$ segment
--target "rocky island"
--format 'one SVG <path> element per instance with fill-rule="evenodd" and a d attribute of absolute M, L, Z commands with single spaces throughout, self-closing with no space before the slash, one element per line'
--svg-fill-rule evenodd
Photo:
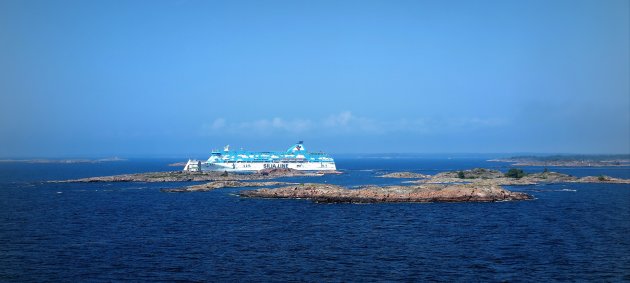
<path fill-rule="evenodd" d="M 530 194 L 506 190 L 502 185 L 531 185 L 545 183 L 609 183 L 630 184 L 630 180 L 601 176 L 576 177 L 560 173 L 547 171 L 528 174 L 518 169 L 511 169 L 506 173 L 496 170 L 481 168 L 467 170 L 444 172 L 433 175 L 428 175 L 411 172 L 396 172 L 376 176 L 383 178 L 394 178 L 417 179 L 403 182 L 408 185 L 378 186 L 364 186 L 357 188 L 348 188 L 336 185 L 321 183 L 311 183 L 301 184 L 273 181 L 260 181 L 289 177 L 313 177 L 322 176 L 327 173 L 338 174 L 340 172 L 308 172 L 289 169 L 267 169 L 248 174 L 242 174 L 222 172 L 184 172 L 180 171 L 143 173 L 78 179 L 55 182 L 208 182 L 203 184 L 198 184 L 175 188 L 164 188 L 162 192 L 202 192 L 225 188 L 265 187 L 254 190 L 244 190 L 239 193 L 240 197 L 257 198 L 273 198 L 310 199 L 319 203 L 370 203 L 385 202 L 389 203 L 412 202 L 422 203 L 429 202 L 488 202 L 525 200 L 534 199 Z"/>
<path fill-rule="evenodd" d="M 392 173 L 384 174 L 377 177 L 386 178 L 426 178 L 430 177 L 430 175 L 420 174 L 421 173 L 407 172 L 394 172 Z"/>
<path fill-rule="evenodd" d="M 175 188 L 161 189 L 162 192 L 202 192 L 209 191 L 222 188 L 235 187 L 254 187 L 273 186 L 294 184 L 296 183 L 276 182 L 251 182 L 229 181 L 214 181 L 208 183 L 197 185 L 193 185 L 180 188 Z"/>
<path fill-rule="evenodd" d="M 586 183 L 609 183 L 630 184 L 630 180 L 601 176 L 595 177 L 591 176 L 579 178 L 561 173 L 545 171 L 540 173 L 526 174 L 521 170 L 513 169 L 504 174 L 500 171 L 482 168 L 468 170 L 444 172 L 432 176 L 410 172 L 396 172 L 379 176 L 385 178 L 417 178 L 421 180 L 406 181 L 414 185 L 402 186 L 367 186 L 356 189 L 350 189 L 335 185 L 313 183 L 287 186 L 275 189 L 264 188 L 255 190 L 242 191 L 239 195 L 243 197 L 273 198 L 310 199 L 319 203 L 363 203 L 392 202 L 487 202 L 525 200 L 534 199 L 531 195 L 525 193 L 508 191 L 500 186 L 505 185 L 531 185 L 543 183 L 569 183 L 573 182 Z"/>
<path fill-rule="evenodd" d="M 111 176 L 93 177 L 60 181 L 52 181 L 55 182 L 121 182 L 183 182 L 206 181 L 232 181 L 255 180 L 264 180 L 285 177 L 305 177 L 322 176 L 326 174 L 341 174 L 337 171 L 309 172 L 283 168 L 274 168 L 272 169 L 266 169 L 247 174 L 222 172 L 218 171 L 200 172 L 173 171 L 159 172 L 153 172 L 130 174 L 117 175 Z"/>
<path fill-rule="evenodd" d="M 518 169 L 512 169 L 505 174 L 497 170 L 481 168 L 457 171 L 444 172 L 431 176 L 422 177 L 421 180 L 409 181 L 411 183 L 430 184 L 469 183 L 495 185 L 532 185 L 544 183 L 607 183 L 630 184 L 630 179 L 625 179 L 615 178 L 608 176 L 589 176 L 580 178 L 556 172 L 546 171 L 538 173 L 533 173 L 527 174 Z"/>
<path fill-rule="evenodd" d="M 495 185 L 476 185 L 470 184 L 438 185 L 434 184 L 405 186 L 388 186 L 384 187 L 370 186 L 359 189 L 348 189 L 337 185 L 308 183 L 272 189 L 266 188 L 239 192 L 241 197 L 310 199 L 318 203 L 378 203 L 385 202 L 389 203 L 412 202 L 424 203 L 429 202 L 484 202 L 525 200 L 534 199 L 531 195 L 518 192 L 512 192 Z"/>

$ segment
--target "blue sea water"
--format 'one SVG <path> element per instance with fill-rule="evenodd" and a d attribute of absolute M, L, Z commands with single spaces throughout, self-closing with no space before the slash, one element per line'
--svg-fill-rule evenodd
<path fill-rule="evenodd" d="M 42 164 L 0 163 L 0 281 L 30 282 L 53 281 L 389 281 L 630 281 L 630 186 L 615 184 L 562 184 L 509 187 L 534 195 L 536 199 L 531 201 L 487 203 L 377 204 L 316 204 L 306 200 L 248 199 L 235 196 L 241 188 L 221 189 L 203 193 L 161 193 L 160 188 L 182 185 L 174 183 L 50 183 L 45 181 L 126 173 L 174 170 L 166 165 L 174 160 L 154 159 L 91 164 Z M 289 179 L 300 182 L 325 182 L 350 186 L 369 184 L 396 184 L 405 180 L 377 178 L 380 173 L 406 170 L 431 174 L 447 170 L 458 170 L 482 167 L 506 171 L 510 165 L 471 158 L 344 158 L 337 161 L 344 175 Z M 550 168 L 574 176 L 601 175 L 630 178 L 630 168 L 610 167 L 606 168 Z M 539 171 L 543 168 L 527 167 L 526 171 Z"/>

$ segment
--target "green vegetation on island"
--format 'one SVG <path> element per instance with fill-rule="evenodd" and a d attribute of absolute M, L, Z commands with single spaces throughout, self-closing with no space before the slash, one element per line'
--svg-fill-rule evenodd
<path fill-rule="evenodd" d="M 505 172 L 505 176 L 511 178 L 515 178 L 519 179 L 525 176 L 526 174 L 522 169 L 512 168 L 506 173 Z"/>
<path fill-rule="evenodd" d="M 382 186 L 364 186 L 357 188 L 349 188 L 323 183 L 300 184 L 272 181 L 260 181 L 288 177 L 314 177 L 323 176 L 322 172 L 307 172 L 290 169 L 267 169 L 249 174 L 218 172 L 186 172 L 178 171 L 145 173 L 77 179 L 57 182 L 185 182 L 206 181 L 206 183 L 190 185 L 174 188 L 163 188 L 162 192 L 202 192 L 225 188 L 264 187 L 258 190 L 242 191 L 238 195 L 246 197 L 281 198 L 304 198 L 327 203 L 363 203 L 386 202 L 477 202 L 519 200 L 526 200 L 534 198 L 527 194 L 506 190 L 503 185 L 531 185 L 543 183 L 609 183 L 630 184 L 630 179 L 620 179 L 602 175 L 598 176 L 576 177 L 546 170 L 540 173 L 526 173 L 521 169 L 513 168 L 504 173 L 497 170 L 482 168 L 444 172 L 433 175 L 428 175 L 412 172 L 395 172 L 378 176 L 385 178 L 405 178 L 417 180 L 405 181 L 406 185 Z M 279 188 L 269 187 L 286 186 Z"/>

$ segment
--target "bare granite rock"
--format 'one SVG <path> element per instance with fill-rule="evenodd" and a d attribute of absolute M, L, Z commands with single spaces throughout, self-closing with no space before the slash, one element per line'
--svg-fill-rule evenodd
<path fill-rule="evenodd" d="M 607 183 L 626 184 L 630 184 L 630 179 L 626 179 L 616 178 L 608 176 L 586 176 L 588 177 L 583 177 L 576 180 L 573 182 L 582 183 Z"/>
<path fill-rule="evenodd" d="M 173 167 L 182 167 L 182 168 L 189 162 L 174 162 L 176 163 L 172 163 L 168 164 L 168 166 Z"/>
<path fill-rule="evenodd" d="M 57 182 L 187 182 L 194 181 L 235 180 L 254 180 L 263 179 L 261 176 L 240 174 L 226 174 L 223 172 L 195 172 L 173 171 L 166 172 L 154 172 L 131 174 L 116 175 L 112 176 L 94 177 L 70 180 L 62 181 Z"/>
<path fill-rule="evenodd" d="M 94 177 L 52 182 L 180 182 L 203 181 L 214 181 L 259 180 L 273 179 L 283 177 L 307 176 L 305 177 L 320 176 L 327 174 L 335 174 L 340 172 L 334 171 L 313 172 L 307 171 L 301 171 L 290 169 L 269 169 L 251 173 L 232 173 L 216 171 L 200 172 L 171 171 L 163 172 L 153 172 L 110 176 Z"/>
<path fill-rule="evenodd" d="M 254 174 L 263 176 L 274 177 L 281 177 L 304 176 L 321 176 L 327 174 L 342 174 L 338 171 L 302 171 L 294 169 L 288 168 L 267 168 L 255 172 Z"/>
<path fill-rule="evenodd" d="M 540 173 L 534 173 L 528 174 L 520 179 L 528 180 L 535 183 L 553 183 L 572 182 L 577 180 L 577 178 L 569 175 L 556 172 L 544 172 Z"/>
<path fill-rule="evenodd" d="M 295 183 L 277 182 L 251 182 L 229 181 L 215 181 L 207 183 L 198 185 L 187 186 L 180 188 L 175 188 L 161 189 L 162 192 L 202 192 L 209 191 L 222 188 L 231 187 L 257 187 L 268 186 L 289 185 Z"/>
<path fill-rule="evenodd" d="M 431 177 L 430 175 L 420 174 L 421 173 L 407 172 L 392 172 L 394 173 L 384 174 L 377 177 L 386 178 L 427 178 Z"/>
<path fill-rule="evenodd" d="M 482 168 L 474 168 L 474 169 L 458 171 L 445 172 L 435 175 L 436 178 L 450 178 L 471 179 L 490 179 L 503 177 L 504 175 L 503 173 L 497 170 L 488 169 Z"/>
<path fill-rule="evenodd" d="M 486 202 L 534 199 L 530 195 L 518 192 L 512 192 L 495 185 L 468 184 L 446 185 L 424 185 L 406 186 L 368 187 L 354 190 L 335 185 L 311 183 L 291 186 L 274 189 L 265 188 L 256 190 L 242 191 L 239 195 L 244 197 L 310 199 L 319 203 L 351 203 L 406 202 Z"/>
<path fill-rule="evenodd" d="M 585 183 L 614 183 L 629 184 L 630 180 L 603 176 L 595 177 L 591 176 L 579 178 L 561 173 L 553 172 L 532 173 L 520 178 L 512 178 L 506 177 L 500 171 L 480 168 L 475 169 L 440 173 L 432 176 L 409 172 L 397 172 L 379 176 L 390 178 L 417 178 L 421 180 L 409 181 L 407 183 L 424 184 L 466 184 L 495 185 L 530 185 L 544 183 L 568 183 L 572 182 Z M 300 171 L 292 169 L 281 169 L 276 168 L 263 170 L 253 173 L 233 173 L 212 171 L 208 172 L 188 172 L 180 171 L 154 172 L 97 177 L 60 181 L 50 181 L 55 183 L 74 182 L 173 182 L 228 181 L 245 181 L 266 180 L 287 177 L 302 177 L 321 176 L 325 174 L 341 174 L 337 171 L 324 171 L 318 172 Z"/>
<path fill-rule="evenodd" d="M 406 183 L 425 184 L 465 184 L 502 185 L 528 185 L 558 183 L 617 183 L 626 184 L 630 183 L 630 179 L 622 179 L 605 176 L 595 177 L 591 176 L 580 178 L 556 172 L 552 172 L 530 173 L 521 178 L 515 178 L 507 177 L 499 171 L 480 168 L 470 170 L 447 172 L 440 173 L 424 180 L 410 181 Z"/>
<path fill-rule="evenodd" d="M 439 184 L 474 183 L 493 184 L 498 185 L 502 184 L 518 182 L 524 184 L 530 184 L 532 183 L 513 180 L 501 180 L 505 179 L 504 174 L 497 170 L 481 168 L 475 168 L 475 169 L 456 171 L 452 171 L 439 173 L 425 180 L 413 181 L 410 183 L 428 183 Z"/>

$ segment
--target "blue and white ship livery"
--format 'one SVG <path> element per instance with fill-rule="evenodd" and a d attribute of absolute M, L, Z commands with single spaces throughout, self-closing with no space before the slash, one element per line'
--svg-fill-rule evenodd
<path fill-rule="evenodd" d="M 297 170 L 312 171 L 323 171 L 336 170 L 335 160 L 327 154 L 322 152 L 317 153 L 313 152 L 308 152 L 304 146 L 302 141 L 292 146 L 285 152 L 256 152 L 243 150 L 231 151 L 227 145 L 222 152 L 217 151 L 213 151 L 207 161 L 189 160 L 183 171 L 256 171 L 271 168 L 288 168 Z"/>

